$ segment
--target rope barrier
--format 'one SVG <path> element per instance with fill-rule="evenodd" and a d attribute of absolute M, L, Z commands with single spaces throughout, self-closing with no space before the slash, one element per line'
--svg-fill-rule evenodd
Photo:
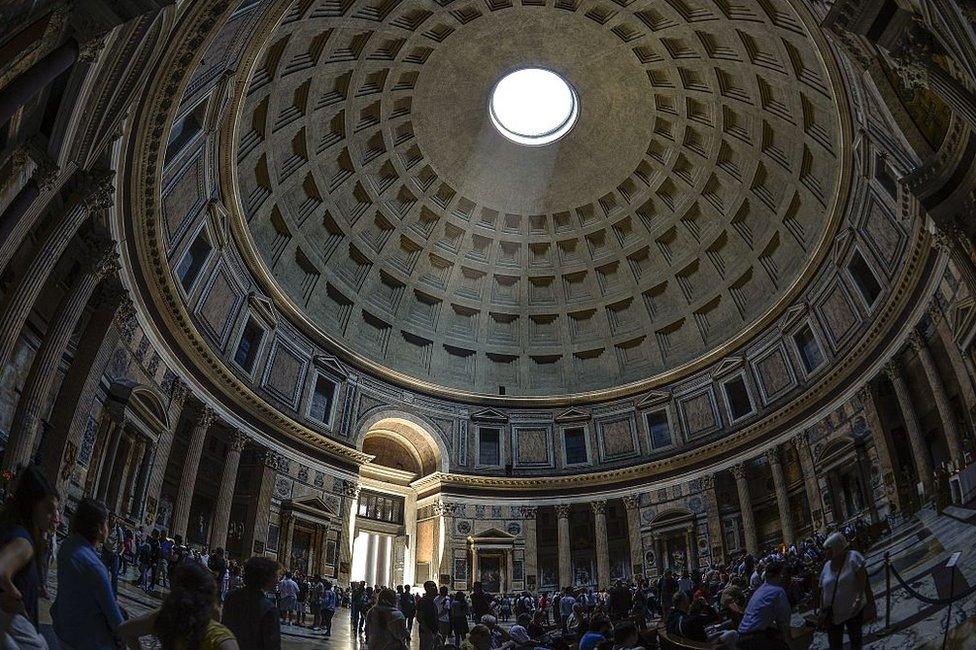
<path fill-rule="evenodd" d="M 976 593 L 976 585 L 961 593 L 955 596 L 951 596 L 948 598 L 930 598 L 919 593 L 907 584 L 906 582 L 894 567 L 890 566 L 890 570 L 900 585 L 914 598 L 928 604 L 945 606 L 951 604 L 958 600 L 969 596 Z"/>

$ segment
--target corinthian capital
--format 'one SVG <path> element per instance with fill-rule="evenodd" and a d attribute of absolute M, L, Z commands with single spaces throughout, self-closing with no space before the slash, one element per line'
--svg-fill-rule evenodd
<path fill-rule="evenodd" d="M 896 381 L 900 379 L 901 375 L 900 365 L 897 360 L 893 358 L 884 365 L 884 372 L 891 381 Z"/>
<path fill-rule="evenodd" d="M 932 59 L 934 38 L 922 22 L 916 16 L 905 29 L 898 41 L 889 51 L 896 72 L 908 88 L 916 88 L 925 84 L 927 80 L 927 71 L 924 64 Z"/>
<path fill-rule="evenodd" d="M 170 385 L 170 395 L 171 403 L 179 409 L 183 409 L 181 408 L 189 394 L 189 387 L 183 380 L 178 377 L 174 377 Z"/>
<path fill-rule="evenodd" d="M 99 169 L 81 173 L 78 180 L 80 199 L 86 211 L 90 213 L 110 208 L 113 204 L 115 191 L 113 183 L 115 174 L 112 170 Z"/>
<path fill-rule="evenodd" d="M 197 418 L 195 423 L 197 427 L 201 427 L 207 429 L 213 424 L 216 418 L 216 413 L 209 405 L 203 405 L 199 410 L 197 414 Z"/>
<path fill-rule="evenodd" d="M 715 479 L 713 474 L 705 474 L 700 477 L 701 488 L 705 491 L 710 491 L 714 489 L 715 485 Z"/>
<path fill-rule="evenodd" d="M 594 513 L 594 514 L 603 515 L 606 513 L 607 500 L 598 500 L 590 502 L 590 505 Z"/>
<path fill-rule="evenodd" d="M 565 503 L 555 504 L 555 510 L 558 518 L 568 518 L 570 514 L 572 506 L 573 505 Z"/>
<path fill-rule="evenodd" d="M 242 453 L 246 445 L 249 440 L 249 436 L 245 433 L 239 430 L 235 430 L 232 434 L 230 440 L 230 449 L 235 452 Z"/>
<path fill-rule="evenodd" d="M 781 461 L 780 452 L 778 447 L 772 447 L 766 451 L 766 458 L 770 465 L 774 465 L 778 466 L 781 465 Z"/>
<path fill-rule="evenodd" d="M 924 338 L 917 330 L 913 330 L 909 335 L 908 339 L 909 343 L 914 350 L 920 351 L 926 348 L 926 342 Z"/>
<path fill-rule="evenodd" d="M 741 462 L 734 465 L 730 468 L 730 471 L 736 480 L 744 480 L 746 475 L 745 462 Z"/>
<path fill-rule="evenodd" d="M 629 511 L 633 511 L 639 508 L 640 504 L 640 494 L 631 494 L 623 497 L 623 501 L 626 509 Z"/>

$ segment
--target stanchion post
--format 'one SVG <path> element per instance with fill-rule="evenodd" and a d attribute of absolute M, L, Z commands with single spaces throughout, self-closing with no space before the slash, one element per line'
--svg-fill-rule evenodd
<path fill-rule="evenodd" d="M 890 565 L 890 552 L 886 550 L 884 559 L 885 565 L 885 587 L 886 591 L 885 614 L 885 627 L 886 629 L 890 628 L 891 604 L 891 588 Z"/>

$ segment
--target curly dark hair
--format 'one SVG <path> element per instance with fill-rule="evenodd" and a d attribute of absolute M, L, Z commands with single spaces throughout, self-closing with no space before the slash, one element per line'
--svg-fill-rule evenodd
<path fill-rule="evenodd" d="M 212 574 L 208 569 L 198 562 L 184 562 L 179 565 L 171 579 L 171 591 L 164 601 L 154 623 L 154 634 L 160 641 L 164 650 L 180 647 L 190 650 L 197 650 L 209 623 L 213 619 L 217 597 L 217 586 Z"/>

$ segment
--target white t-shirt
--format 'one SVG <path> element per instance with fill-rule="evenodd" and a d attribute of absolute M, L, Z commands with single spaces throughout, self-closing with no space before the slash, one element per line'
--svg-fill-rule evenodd
<path fill-rule="evenodd" d="M 832 605 L 833 617 L 833 623 L 838 624 L 856 615 L 865 606 L 864 593 L 857 579 L 856 572 L 865 568 L 866 563 L 864 557 L 856 551 L 848 550 L 846 558 L 840 572 L 839 581 L 836 573 L 831 569 L 830 562 L 826 562 L 821 573 L 820 581 L 821 589 L 821 602 L 826 606 Z M 836 596 L 834 594 L 836 583 Z"/>

